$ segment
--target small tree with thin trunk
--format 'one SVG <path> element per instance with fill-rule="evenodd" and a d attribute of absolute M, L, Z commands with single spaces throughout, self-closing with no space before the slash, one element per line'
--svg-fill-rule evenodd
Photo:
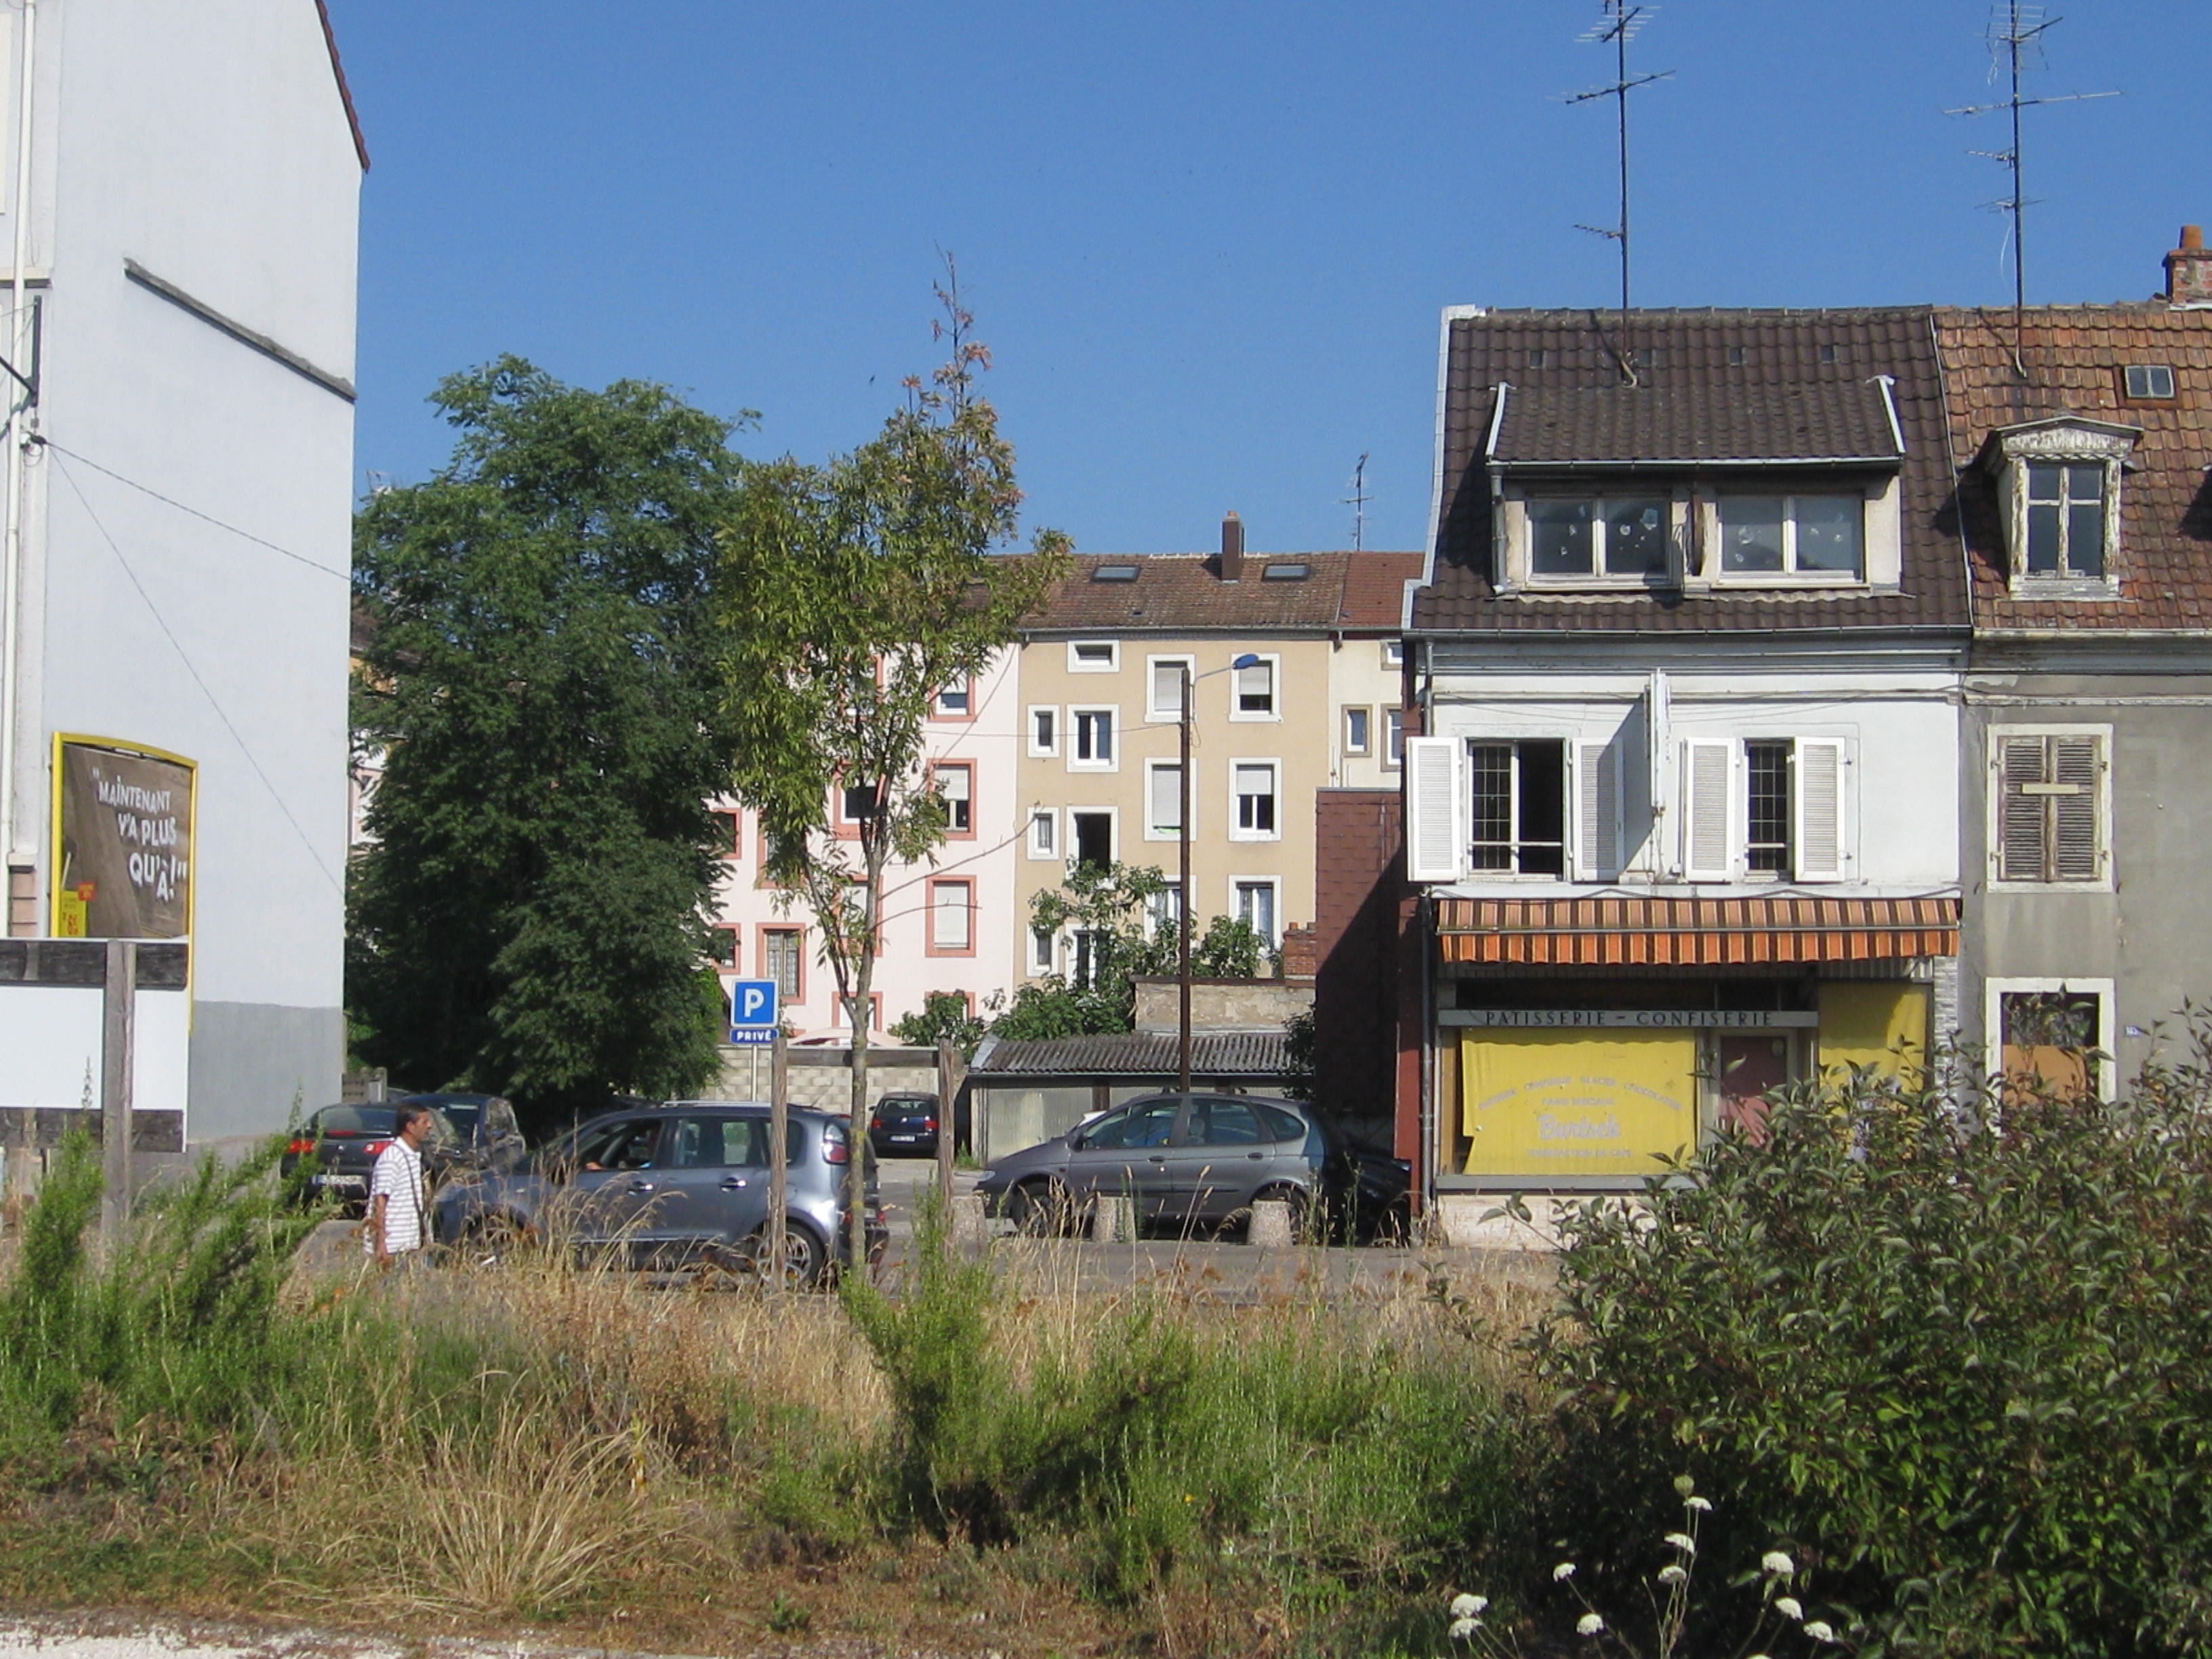
<path fill-rule="evenodd" d="M 865 1158 L 872 984 L 889 866 L 921 861 L 944 840 L 945 802 L 925 763 L 925 728 L 938 692 L 983 675 L 1047 586 L 1064 574 L 1066 538 L 1041 531 L 1030 558 L 1000 557 L 1018 523 L 1012 451 L 973 380 L 990 362 L 960 301 L 954 264 L 948 257 L 936 337 L 951 343 L 951 359 L 926 382 L 908 379 L 906 401 L 871 443 L 817 467 L 790 458 L 752 465 L 724 542 L 720 574 L 729 717 L 734 733 L 733 792 L 762 817 L 769 878 L 811 910 L 852 1036 L 848 1241 L 855 1266 L 866 1262 Z"/>

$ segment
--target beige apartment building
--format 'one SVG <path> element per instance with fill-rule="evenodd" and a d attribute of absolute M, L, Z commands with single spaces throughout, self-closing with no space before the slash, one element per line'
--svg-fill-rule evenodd
<path fill-rule="evenodd" d="M 1397 635 L 1404 581 L 1419 575 L 1419 555 L 1323 553 L 1246 555 L 1240 521 L 1225 520 L 1220 555 L 1085 556 L 1032 615 L 1018 645 L 1020 828 L 1015 884 L 1024 977 L 1073 971 L 1076 940 L 1039 936 L 1027 926 L 1030 896 L 1059 885 L 1072 862 L 1151 864 L 1176 881 L 1180 842 L 1179 698 L 1182 670 L 1193 674 L 1191 911 L 1198 927 L 1219 914 L 1245 918 L 1273 944 L 1315 915 L 1315 793 L 1324 787 L 1396 778 L 1389 748 L 1398 678 L 1385 647 Z"/>

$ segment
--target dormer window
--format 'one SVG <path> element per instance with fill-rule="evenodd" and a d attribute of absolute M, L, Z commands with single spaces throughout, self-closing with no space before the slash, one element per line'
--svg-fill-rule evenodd
<path fill-rule="evenodd" d="M 1789 574 L 1863 580 L 1864 566 L 1864 501 L 1861 496 L 1819 495 L 1723 495 L 1717 501 L 1720 574 L 1723 577 Z"/>
<path fill-rule="evenodd" d="M 2064 416 L 1994 431 L 1983 447 L 1983 465 L 1996 476 L 2012 590 L 2018 595 L 2052 592 L 2092 595 L 2116 592 L 2121 489 L 2125 465 L 2141 429 L 2075 416 Z"/>
<path fill-rule="evenodd" d="M 1527 502 L 1531 575 L 1536 578 L 1589 578 L 1600 575 L 1643 580 L 1668 574 L 1672 506 L 1665 496 L 1626 495 L 1589 498 L 1532 498 Z"/>

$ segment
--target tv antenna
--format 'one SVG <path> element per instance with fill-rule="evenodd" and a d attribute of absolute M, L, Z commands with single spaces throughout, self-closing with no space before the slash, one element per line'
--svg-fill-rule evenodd
<path fill-rule="evenodd" d="M 1993 55 L 1990 78 L 1994 81 L 2002 69 L 2008 77 L 2008 96 L 2002 100 L 1945 110 L 1946 114 L 1970 116 L 2003 112 L 2009 113 L 2010 144 L 2007 150 L 1968 152 L 1999 162 L 2008 169 L 2011 184 L 2009 196 L 1984 205 L 2008 216 L 2014 268 L 2014 353 L 2015 372 L 2022 380 L 2027 378 L 2023 359 L 2025 294 L 2024 209 L 2033 203 L 2022 193 L 2022 110 L 2027 107 L 2118 96 L 2118 91 L 2023 97 L 2021 80 L 2023 66 L 2043 66 L 2043 34 L 2063 19 L 2045 16 L 2043 5 L 2006 0 L 1993 7 L 1985 37 Z"/>
<path fill-rule="evenodd" d="M 1628 64 L 1628 46 L 1657 9 L 1654 6 L 1631 3 L 1631 0 L 1601 0 L 1602 14 L 1599 21 L 1578 37 L 1579 41 L 1611 45 L 1614 49 L 1617 71 L 1613 83 L 1565 96 L 1570 106 L 1611 98 L 1617 105 L 1619 178 L 1619 217 L 1614 228 L 1578 224 L 1577 228 L 1617 243 L 1620 256 L 1622 344 L 1616 355 L 1625 380 L 1635 384 L 1633 354 L 1626 343 L 1631 295 L 1629 94 L 1656 81 L 1672 78 L 1673 70 L 1631 74 Z"/>
<path fill-rule="evenodd" d="M 1371 452 L 1364 452 L 1358 459 L 1352 482 L 1352 495 L 1340 499 L 1341 504 L 1352 505 L 1355 507 L 1353 552 L 1364 551 L 1364 531 L 1366 506 L 1370 498 L 1365 490 L 1364 480 L 1364 470 Z"/>

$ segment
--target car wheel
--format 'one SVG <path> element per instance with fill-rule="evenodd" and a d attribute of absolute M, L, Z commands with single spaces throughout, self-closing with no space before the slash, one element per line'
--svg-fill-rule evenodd
<path fill-rule="evenodd" d="M 1034 1237 L 1063 1237 L 1073 1229 L 1073 1198 L 1064 1185 L 1050 1179 L 1033 1179 L 1018 1183 L 1007 1194 L 1001 1212 L 1012 1224 L 1016 1233 Z"/>
<path fill-rule="evenodd" d="M 746 1261 L 756 1278 L 763 1284 L 777 1282 L 786 1288 L 805 1288 L 820 1280 L 826 1261 L 825 1251 L 809 1230 L 795 1222 L 787 1222 L 783 1231 L 783 1258 L 779 1273 L 776 1264 L 771 1261 L 769 1231 L 764 1227 L 752 1235 L 744 1246 Z"/>

